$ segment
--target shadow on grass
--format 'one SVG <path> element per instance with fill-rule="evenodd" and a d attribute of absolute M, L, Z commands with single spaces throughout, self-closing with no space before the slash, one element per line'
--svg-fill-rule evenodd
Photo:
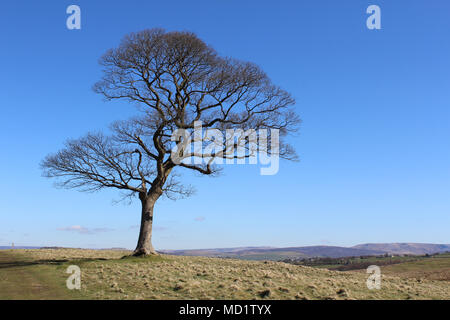
<path fill-rule="evenodd" d="M 84 262 L 90 262 L 95 261 L 108 260 L 103 258 L 91 258 L 71 260 L 65 259 L 57 259 L 35 260 L 29 260 L 21 259 L 17 257 L 11 257 L 6 261 L 0 258 L 0 269 L 12 268 L 17 267 L 21 267 L 37 265 L 53 265 L 76 264 L 80 264 Z"/>
<path fill-rule="evenodd" d="M 57 266 L 74 264 L 75 265 L 80 265 L 84 263 L 91 262 L 101 262 L 128 263 L 157 262 L 164 261 L 169 260 L 163 256 L 159 254 L 155 255 L 141 256 L 136 256 L 128 255 L 118 259 L 110 258 L 111 259 L 103 258 L 86 258 L 64 259 L 47 259 L 33 260 L 29 258 L 22 256 L 8 253 L 0 255 L 0 270 L 3 269 L 40 265 L 55 265 Z"/>

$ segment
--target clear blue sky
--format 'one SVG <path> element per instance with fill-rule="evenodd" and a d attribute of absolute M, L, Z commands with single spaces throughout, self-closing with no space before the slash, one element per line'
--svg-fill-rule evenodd
<path fill-rule="evenodd" d="M 265 70 L 274 82 L 293 94 L 298 112 L 303 120 L 300 134 L 291 139 L 301 158 L 299 163 L 282 162 L 277 176 L 261 176 L 255 166 L 227 166 L 221 178 L 198 177 L 187 174 L 184 179 L 197 187 L 197 194 L 186 200 L 158 202 L 155 213 L 154 245 L 158 249 L 254 246 L 349 245 L 367 242 L 421 242 L 450 243 L 450 1 L 363 1 L 264 1 L 258 0 L 196 1 L 61 1 L 3 1 L 0 13 L 0 107 L 1 180 L 0 187 L 0 245 L 50 245 L 80 247 L 134 247 L 137 239 L 140 210 L 138 201 L 128 205 L 111 203 L 120 196 L 115 190 L 89 194 L 53 188 L 52 181 L 41 177 L 39 163 L 44 156 L 61 148 L 65 139 L 78 137 L 90 130 L 104 129 L 112 121 L 129 117 L 137 111 L 125 102 L 106 103 L 90 89 L 102 74 L 97 60 L 107 49 L 116 46 L 125 33 L 161 26 L 168 30 L 188 30 L 196 33 L 221 54 L 255 62 Z M 80 5 L 82 12 L 82 30 L 66 29 L 66 8 L 71 4 Z M 382 30 L 368 30 L 366 8 L 371 4 L 379 4 L 382 14 Z M 72 226 L 81 226 L 85 232 L 62 230 Z"/>

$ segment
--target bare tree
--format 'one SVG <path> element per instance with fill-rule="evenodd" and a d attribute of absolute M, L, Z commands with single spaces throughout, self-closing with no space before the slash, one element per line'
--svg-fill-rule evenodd
<path fill-rule="evenodd" d="M 127 35 L 117 48 L 109 50 L 100 60 L 103 70 L 103 77 L 94 87 L 94 91 L 104 96 L 107 100 L 120 99 L 139 104 L 143 114 L 130 120 L 115 122 L 111 128 L 112 134 L 91 133 L 80 139 L 68 141 L 63 149 L 46 157 L 41 166 L 45 176 L 60 178 L 57 183 L 63 187 L 90 191 L 105 188 L 116 188 L 138 196 L 142 204 L 140 233 L 134 255 L 155 254 L 151 240 L 154 203 L 164 194 L 171 198 L 183 197 L 191 194 L 192 188 L 182 186 L 176 178 L 175 168 L 188 169 L 207 175 L 216 174 L 221 167 L 213 162 L 218 158 L 225 159 L 250 158 L 257 149 L 251 148 L 248 136 L 242 135 L 240 140 L 247 151 L 239 155 L 233 153 L 236 143 L 226 144 L 222 149 L 209 155 L 205 162 L 183 161 L 190 157 L 203 157 L 196 150 L 192 152 L 183 147 L 184 138 L 175 134 L 178 130 L 192 130 L 200 120 L 203 128 L 223 130 L 235 128 L 245 130 L 278 129 L 280 138 L 277 156 L 287 159 L 296 159 L 295 151 L 283 141 L 288 133 L 296 130 L 299 119 L 291 108 L 294 104 L 293 98 L 286 92 L 273 84 L 264 72 L 254 64 L 220 56 L 193 33 L 183 32 L 166 32 L 160 29 L 152 29 Z M 272 140 L 269 133 L 267 141 Z"/>

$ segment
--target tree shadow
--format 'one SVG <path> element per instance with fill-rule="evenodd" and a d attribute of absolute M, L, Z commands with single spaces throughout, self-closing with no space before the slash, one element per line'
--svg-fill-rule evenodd
<path fill-rule="evenodd" d="M 23 267 L 35 265 L 62 265 L 70 262 L 79 263 L 95 261 L 108 260 L 104 258 L 85 258 L 69 260 L 70 259 L 53 259 L 31 260 L 19 259 L 16 257 L 12 257 L 5 261 L 0 258 L 0 269 L 12 268 L 17 267 Z"/>

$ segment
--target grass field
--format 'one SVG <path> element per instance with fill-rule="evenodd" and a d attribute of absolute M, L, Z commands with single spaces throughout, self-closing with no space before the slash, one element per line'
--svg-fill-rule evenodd
<path fill-rule="evenodd" d="M 298 265 L 315 267 L 338 271 L 347 271 L 365 269 L 371 265 L 383 266 L 383 268 L 386 266 L 396 264 L 401 264 L 423 260 L 426 260 L 432 262 L 430 256 L 421 255 L 423 256 L 373 256 L 355 257 L 333 258 L 315 258 L 312 260 L 285 260 L 283 261 Z M 426 261 L 423 263 L 427 265 Z"/>
<path fill-rule="evenodd" d="M 430 258 L 404 263 L 389 265 L 383 268 L 383 272 L 388 275 L 393 275 L 400 276 L 404 278 L 413 278 L 421 280 L 424 279 L 445 281 L 448 285 L 448 289 L 450 292 L 450 254 L 440 254 L 442 255 L 437 255 Z"/>
<path fill-rule="evenodd" d="M 367 274 L 360 271 L 341 272 L 270 261 L 248 261 L 229 259 L 160 255 L 147 258 L 121 258 L 131 252 L 120 251 L 66 249 L 37 249 L 32 250 L 0 250 L 0 299 L 7 299 L 450 299 L 450 282 L 440 279 L 434 279 L 429 275 L 439 273 L 446 268 L 449 258 L 434 262 L 432 268 L 425 265 L 408 266 L 400 270 L 392 269 L 383 270 L 382 285 L 381 290 L 368 290 L 366 286 Z M 66 285 L 66 268 L 70 265 L 78 265 L 82 272 L 82 290 L 67 290 Z M 421 268 L 430 272 L 428 276 L 417 279 L 411 275 Z M 390 268 L 399 267 L 399 264 L 388 266 Z"/>

